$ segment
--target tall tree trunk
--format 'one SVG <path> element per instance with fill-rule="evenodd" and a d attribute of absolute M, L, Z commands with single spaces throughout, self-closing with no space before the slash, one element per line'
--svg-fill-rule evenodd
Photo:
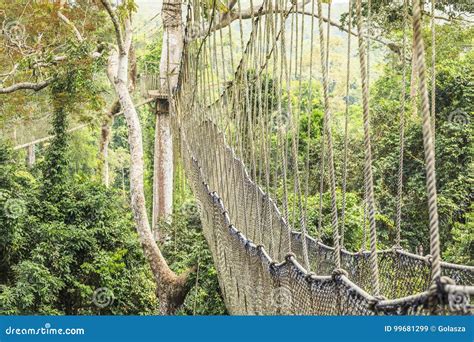
<path fill-rule="evenodd" d="M 103 184 L 108 187 L 109 185 L 109 171 L 108 148 L 110 143 L 111 137 L 111 130 L 113 123 L 114 119 L 114 115 L 120 111 L 120 104 L 119 100 L 115 100 L 105 118 L 101 126 L 101 132 L 99 146 L 99 172 L 102 177 Z"/>
<path fill-rule="evenodd" d="M 170 115 L 174 113 L 163 113 L 158 111 L 157 115 L 155 131 L 154 158 L 153 191 L 153 230 L 158 233 L 158 228 L 157 224 L 160 219 L 169 220 L 172 213 L 173 195 L 173 150 Z M 173 103 L 172 92 L 176 88 L 178 81 L 179 68 L 181 61 L 183 46 L 183 35 L 181 11 L 181 0 L 171 0 L 163 4 L 162 12 L 163 26 L 163 38 L 162 51 L 160 63 L 160 83 L 162 91 L 169 94 L 170 111 L 173 111 Z"/>
<path fill-rule="evenodd" d="M 155 135 L 154 150 L 153 189 L 153 205 L 152 226 L 156 241 L 159 241 L 161 237 L 158 224 L 159 220 L 169 220 L 172 213 L 173 189 L 173 156 L 170 113 L 160 112 L 157 108 L 156 113 Z"/>
<path fill-rule="evenodd" d="M 36 159 L 35 148 L 35 144 L 30 144 L 27 149 L 27 164 L 29 168 L 32 168 L 34 166 Z"/>
<path fill-rule="evenodd" d="M 189 275 L 194 270 L 191 269 L 178 276 L 169 267 L 153 237 L 149 222 L 145 203 L 144 184 L 144 158 L 141 126 L 138 115 L 133 103 L 128 85 L 128 72 L 129 54 L 132 36 L 131 24 L 129 19 L 125 19 L 125 28 L 122 33 L 118 28 L 117 39 L 119 47 L 118 51 L 113 51 L 110 56 L 107 73 L 116 93 L 126 120 L 128 128 L 128 136 L 130 152 L 130 183 L 131 205 L 138 234 L 146 257 L 150 265 L 155 280 L 160 306 L 160 313 L 165 314 L 173 314 L 178 307 L 183 303 L 185 297 L 191 286 L 187 280 Z M 108 2 L 104 0 L 102 2 L 109 12 L 114 25 L 119 28 L 118 20 Z"/>
<path fill-rule="evenodd" d="M 119 100 L 115 100 L 105 118 L 101 126 L 101 132 L 99 146 L 99 173 L 102 177 L 103 184 L 107 187 L 109 186 L 109 170 L 108 149 L 111 138 L 111 131 L 114 121 L 114 116 L 119 113 L 121 108 Z M 136 57 L 134 47 L 131 44 L 129 54 L 128 81 L 129 87 L 129 91 L 133 92 L 136 86 L 137 72 Z"/>

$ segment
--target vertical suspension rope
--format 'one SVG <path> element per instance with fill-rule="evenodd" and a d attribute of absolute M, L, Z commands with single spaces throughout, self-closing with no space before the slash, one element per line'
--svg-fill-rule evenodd
<path fill-rule="evenodd" d="M 252 154 L 253 174 L 253 178 L 256 182 L 260 182 L 260 174 L 261 167 L 258 165 L 261 160 L 257 155 L 260 141 L 259 136 L 254 134 L 253 129 L 257 127 L 258 121 L 257 123 L 258 118 L 261 118 L 261 106 L 262 100 L 260 74 L 257 70 L 259 66 L 259 58 L 261 55 L 262 34 L 261 29 L 262 25 L 260 24 L 262 17 L 255 17 L 255 31 L 254 42 L 252 50 L 254 54 L 253 62 L 254 76 L 254 87 L 251 112 L 251 119 L 249 129 L 253 133 L 251 133 L 253 149 Z M 263 235 L 261 217 L 261 203 L 257 202 L 258 196 L 258 190 L 256 187 L 253 195 L 256 203 L 255 207 L 257 226 L 257 232 L 259 235 L 259 241 L 263 242 Z M 265 7 L 266 1 L 261 4 L 261 8 Z M 250 4 L 253 9 L 253 0 L 251 0 Z"/>
<path fill-rule="evenodd" d="M 281 97 L 275 95 L 280 95 L 279 85 L 278 78 L 280 73 L 277 71 L 279 54 L 276 53 L 278 40 L 278 35 L 276 32 L 279 25 L 279 17 L 278 13 L 279 5 L 277 0 L 275 3 L 275 9 L 273 13 L 273 19 L 272 26 L 274 30 L 274 44 L 273 59 L 272 78 L 274 87 L 273 94 L 278 100 L 278 105 L 281 101 Z M 273 193 L 276 194 L 277 193 L 279 177 L 279 165 L 278 160 L 280 160 L 278 153 L 279 139 L 279 128 L 277 131 L 277 142 L 274 151 L 270 151 L 271 158 L 270 163 L 271 163 L 273 158 L 274 160 L 275 164 L 273 180 Z M 271 120 L 274 120 L 277 114 L 271 112 L 270 116 Z M 279 197 L 275 196 L 275 202 L 278 206 L 278 198 Z M 273 125 L 271 129 L 278 128 Z M 280 245 L 282 240 L 280 236 Z"/>
<path fill-rule="evenodd" d="M 401 59 L 402 65 L 402 81 L 401 104 L 399 123 L 399 164 L 398 177 L 397 196 L 396 219 L 396 235 L 395 248 L 401 248 L 401 222 L 403 194 L 403 164 L 404 160 L 405 126 L 405 117 L 406 95 L 406 72 L 407 74 L 406 65 L 406 38 L 407 34 L 406 30 L 408 13 L 408 7 L 407 0 L 404 0 L 403 23 L 403 30 L 402 53 Z"/>
<path fill-rule="evenodd" d="M 319 240 L 322 236 L 322 218 L 323 200 L 324 184 L 325 162 L 325 151 L 326 129 L 326 124 L 323 118 L 323 128 L 321 137 L 320 152 L 320 159 L 319 170 L 320 174 L 319 185 L 319 201 L 318 222 L 317 231 Z"/>
<path fill-rule="evenodd" d="M 341 247 L 344 247 L 345 226 L 346 214 L 345 216 L 346 202 L 347 174 L 348 143 L 348 131 L 349 109 L 349 102 L 350 80 L 350 64 L 351 41 L 352 15 L 352 0 L 349 0 L 348 6 L 349 10 L 348 23 L 348 37 L 347 54 L 346 77 L 345 107 L 344 122 L 344 142 L 343 165 L 342 196 L 341 221 Z"/>
<path fill-rule="evenodd" d="M 310 38 L 311 44 L 310 42 L 309 76 L 309 108 L 307 108 L 308 115 L 307 134 L 308 140 L 306 152 L 305 179 L 305 197 L 304 212 L 305 220 L 307 217 L 308 200 L 309 192 L 309 185 L 310 163 L 311 139 L 312 126 L 313 96 L 313 65 L 314 43 L 314 27 L 315 1 L 313 0 L 311 3 L 311 25 L 310 29 L 311 33 Z"/>
<path fill-rule="evenodd" d="M 295 64 L 295 76 L 299 72 L 299 91 L 296 112 L 296 119 L 291 122 L 295 122 L 293 129 L 293 137 L 292 141 L 293 157 L 295 161 L 295 176 L 294 180 L 295 184 L 295 188 L 298 204 L 299 221 L 301 229 L 302 242 L 304 263 L 307 271 L 311 271 L 308 249 L 306 219 L 303 201 L 302 198 L 301 183 L 299 173 L 298 156 L 299 138 L 300 128 L 299 130 L 302 98 L 302 67 L 303 61 L 302 57 L 303 55 L 304 25 L 305 19 L 303 15 L 301 22 L 301 28 L 300 43 L 296 38 L 296 45 L 300 44 L 300 55 L 296 54 L 296 62 L 299 60 L 299 71 L 296 63 Z M 298 32 L 298 20 L 296 20 L 296 29 Z M 298 4 L 296 4 L 296 11 L 298 11 Z M 297 13 L 296 18 L 300 17 Z M 304 3 L 303 8 L 304 10 Z"/>
<path fill-rule="evenodd" d="M 270 105 L 270 96 L 273 101 L 273 86 L 272 89 L 272 93 L 270 93 L 269 86 L 270 79 L 269 76 L 269 61 L 270 57 L 268 55 L 271 46 L 270 42 L 274 40 L 273 3 L 268 0 L 267 5 L 268 16 L 265 19 L 265 30 L 266 34 L 265 45 L 265 56 L 268 56 L 265 62 L 265 87 L 264 91 L 266 95 L 264 106 L 264 113 L 265 117 L 263 121 L 263 132 L 264 136 L 263 141 L 264 150 L 263 152 L 264 156 L 265 178 L 265 185 L 266 193 L 271 197 L 271 190 L 270 179 L 271 175 L 270 166 L 271 156 L 270 152 L 271 148 L 271 143 L 270 124 L 271 120 Z M 275 253 L 274 228 L 273 229 L 274 223 L 273 216 L 271 210 L 271 205 L 269 200 L 267 200 L 265 210 L 269 221 L 270 239 L 270 243 L 269 250 Z"/>
<path fill-rule="evenodd" d="M 365 180 L 364 181 L 363 201 L 363 233 L 361 247 L 361 251 L 366 251 L 367 233 L 367 188 Z"/>
<path fill-rule="evenodd" d="M 288 225 L 287 233 L 289 253 L 292 251 L 291 237 L 291 228 L 289 223 L 288 202 L 287 173 L 287 169 L 288 163 L 287 159 L 288 145 L 287 141 L 288 125 L 284 125 L 284 132 L 280 131 L 280 138 L 282 150 L 283 168 L 283 197 L 284 217 L 287 225 Z M 286 33 L 285 17 L 284 13 L 281 14 L 280 29 L 281 33 L 280 56 L 280 83 L 283 83 L 283 78 L 285 75 L 286 91 L 290 95 L 288 69 L 286 66 L 286 51 L 285 47 L 286 41 L 285 37 Z M 291 106 L 288 104 L 288 112 L 287 114 L 288 120 L 291 120 Z M 282 115 L 282 110 L 281 99 L 279 102 L 279 114 Z M 280 88 L 280 100 L 283 95 L 283 90 L 281 85 Z M 283 9 L 283 1 L 280 2 Z M 290 96 L 287 97 L 290 101 Z"/>
<path fill-rule="evenodd" d="M 326 28 L 326 67 L 328 75 L 329 75 L 329 66 L 330 68 L 329 61 L 330 42 L 331 18 L 332 0 L 329 0 L 327 3 L 328 8 L 327 19 L 328 17 Z"/>
<path fill-rule="evenodd" d="M 432 64 L 431 69 L 431 112 L 433 141 L 435 141 L 436 132 L 435 127 L 436 129 L 436 39 L 435 16 L 435 10 L 436 0 L 431 0 L 431 40 L 432 46 L 431 61 Z"/>
<path fill-rule="evenodd" d="M 425 158 L 426 182 L 428 196 L 429 218 L 430 242 L 430 253 L 432 257 L 431 264 L 432 273 L 431 276 L 433 282 L 438 281 L 441 275 L 441 259 L 440 252 L 439 229 L 437 202 L 436 175 L 435 172 L 435 157 L 431 118 L 430 112 L 428 91 L 426 81 L 426 70 L 424 50 L 424 44 L 422 34 L 420 0 L 414 0 L 413 7 L 413 28 L 415 48 L 416 66 L 419 77 L 419 87 L 421 99 L 423 141 Z"/>
<path fill-rule="evenodd" d="M 366 59 L 367 71 L 367 83 L 369 91 L 369 95 L 370 93 L 370 82 L 371 58 L 370 60 L 371 54 L 370 55 L 371 49 L 371 40 L 372 18 L 372 2 L 371 0 L 367 0 L 367 21 L 366 38 L 365 36 L 366 44 L 366 50 L 367 55 Z"/>
<path fill-rule="evenodd" d="M 364 164 L 364 175 L 367 192 L 367 205 L 369 219 L 370 239 L 370 261 L 372 276 L 372 282 L 373 292 L 375 296 L 380 296 L 380 291 L 377 252 L 377 242 L 375 216 L 374 192 L 373 185 L 372 162 L 370 134 L 370 115 L 369 94 L 367 74 L 366 45 L 363 33 L 362 23 L 361 4 L 362 0 L 357 0 L 357 17 L 359 52 L 362 86 L 363 114 L 364 136 L 365 161 Z"/>
<path fill-rule="evenodd" d="M 326 130 L 326 122 L 327 121 L 323 120 L 323 127 L 321 139 L 320 164 L 319 194 L 319 202 L 318 225 L 318 232 L 320 238 L 322 234 L 322 222 L 323 200 L 324 185 L 325 165 L 325 152 Z M 328 6 L 328 15 L 327 30 L 326 55 L 325 53 L 326 60 L 325 65 L 326 71 L 329 75 L 329 46 L 330 34 L 331 4 L 329 1 Z M 320 37 L 320 43 L 321 49 L 323 49 L 324 39 L 324 35 L 322 23 L 319 25 Z M 319 6 L 318 8 L 318 17 L 322 15 L 322 8 L 319 13 Z"/>
<path fill-rule="evenodd" d="M 294 44 L 295 40 L 297 43 L 298 31 L 298 20 L 299 16 L 296 14 L 292 14 L 291 17 L 290 36 L 289 49 L 289 54 L 288 58 L 289 62 L 288 81 L 289 85 L 288 96 L 288 107 L 291 107 L 290 123 L 291 135 L 291 149 L 289 159 L 291 162 L 291 158 L 295 159 L 293 151 L 294 151 L 293 147 L 295 138 L 294 122 L 297 118 L 293 118 L 294 112 L 292 108 L 291 96 L 290 95 L 291 87 L 291 83 L 293 60 L 295 60 L 295 67 L 294 76 L 296 79 L 297 75 L 298 49 L 298 44 Z M 292 225 L 293 229 L 296 229 L 296 200 L 292 200 Z M 293 199 L 297 199 L 297 186 L 296 177 L 293 177 Z M 296 13 L 298 8 L 297 9 L 298 2 L 297 1 L 294 6 Z M 295 160 L 295 165 L 297 165 L 297 160 Z M 297 172 L 294 173 L 297 175 Z"/>
<path fill-rule="evenodd" d="M 328 77 L 326 55 L 325 50 L 322 14 L 322 1 L 318 0 L 318 17 L 320 42 L 321 65 L 323 76 L 324 109 L 324 125 L 326 130 L 328 146 L 328 152 L 329 170 L 330 180 L 331 202 L 332 220 L 334 252 L 335 265 L 337 269 L 341 269 L 340 246 L 338 220 L 336 198 L 335 176 L 331 127 L 330 123 L 329 94 Z"/>

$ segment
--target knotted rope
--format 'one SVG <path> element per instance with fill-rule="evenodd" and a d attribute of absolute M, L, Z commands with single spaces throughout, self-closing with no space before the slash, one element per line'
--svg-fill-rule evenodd
<path fill-rule="evenodd" d="M 405 117 L 406 95 L 406 48 L 407 32 L 406 28 L 408 13 L 408 7 L 407 0 L 404 0 L 403 30 L 402 53 L 401 59 L 402 65 L 402 79 L 401 102 L 401 106 L 399 122 L 399 163 L 398 176 L 397 197 L 396 220 L 396 239 L 395 246 L 400 249 L 401 246 L 401 218 L 402 212 L 403 190 L 403 167 L 404 155 L 405 133 Z"/>
<path fill-rule="evenodd" d="M 343 164 L 342 198 L 341 221 L 341 246 L 344 247 L 345 226 L 346 214 L 345 216 L 346 204 L 347 173 L 348 145 L 348 132 L 349 110 L 349 102 L 350 80 L 351 42 L 351 36 L 349 33 L 348 38 L 347 51 L 346 80 L 345 103 L 344 128 L 344 145 Z M 352 26 L 352 0 L 349 0 L 348 9 L 348 30 L 350 33 Z"/>
<path fill-rule="evenodd" d="M 377 252 L 377 241 L 375 215 L 374 190 L 373 185 L 372 162 L 372 158 L 370 134 L 370 117 L 369 96 L 368 81 L 367 76 L 366 45 L 363 33 L 361 7 L 361 0 L 357 0 L 358 31 L 359 55 L 362 84 L 363 115 L 364 135 L 364 149 L 365 153 L 364 172 L 364 176 L 367 192 L 367 203 L 369 219 L 370 237 L 370 260 L 372 276 L 373 276 L 372 282 L 374 295 L 378 296 L 380 292 Z"/>
<path fill-rule="evenodd" d="M 329 105 L 329 85 L 326 55 L 325 50 L 322 14 L 322 1 L 318 0 L 318 17 L 320 42 L 321 65 L 323 76 L 324 111 L 324 126 L 326 131 L 328 147 L 328 154 L 330 183 L 331 201 L 332 223 L 333 233 L 334 255 L 336 268 L 340 268 L 341 263 L 340 256 L 340 241 L 339 234 L 338 217 L 336 199 L 336 189 L 333 150 L 332 134 L 330 120 L 331 122 L 331 115 Z M 324 159 L 324 155 L 321 156 L 322 160 Z"/>
<path fill-rule="evenodd" d="M 419 78 L 419 88 L 421 99 L 422 124 L 423 140 L 425 159 L 426 181 L 428 197 L 429 220 L 430 242 L 430 253 L 432 256 L 432 281 L 440 280 L 441 272 L 440 262 L 441 264 L 439 233 L 436 180 L 435 165 L 435 157 L 434 144 L 432 130 L 432 123 L 429 105 L 429 99 L 426 81 L 426 71 L 424 49 L 424 44 L 422 34 L 420 0 L 414 0 L 413 7 L 413 28 L 415 52 L 414 50 L 417 71 Z"/>

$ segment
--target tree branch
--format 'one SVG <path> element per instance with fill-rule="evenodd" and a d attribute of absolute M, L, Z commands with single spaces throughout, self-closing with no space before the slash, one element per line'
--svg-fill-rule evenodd
<path fill-rule="evenodd" d="M 124 27 L 125 25 L 124 32 L 125 30 L 124 42 L 123 47 L 127 53 L 131 50 L 130 49 L 132 41 L 132 34 L 133 34 L 131 22 L 130 18 L 126 18 L 125 20 Z"/>
<path fill-rule="evenodd" d="M 229 13 L 230 12 L 231 12 L 234 7 L 237 3 L 237 0 L 230 0 L 230 3 L 229 1 L 227 8 Z"/>
<path fill-rule="evenodd" d="M 111 20 L 113 24 L 115 32 L 117 43 L 119 50 L 120 55 L 126 55 L 126 51 L 127 51 L 124 46 L 124 41 L 119 19 L 116 14 L 108 0 L 101 0 L 101 2 L 108 13 Z"/>
<path fill-rule="evenodd" d="M 462 21 L 468 23 L 473 23 L 474 21 L 464 18 L 458 16 L 454 17 L 447 17 L 435 15 L 435 19 L 440 20 L 442 20 L 448 22 L 456 21 L 457 20 Z M 425 11 L 423 9 L 422 13 L 423 15 L 431 17 L 431 12 Z"/>
<path fill-rule="evenodd" d="M 52 82 L 52 78 L 49 78 L 44 81 L 36 83 L 27 82 L 17 83 L 5 88 L 0 88 L 0 94 L 7 94 L 12 93 L 19 90 L 31 90 L 38 91 L 46 87 Z"/>
<path fill-rule="evenodd" d="M 11 71 L 5 74 L 0 75 L 0 77 L 4 77 L 4 78 L 0 83 L 5 83 L 8 78 L 14 74 L 19 66 L 19 65 L 17 62 L 13 67 Z"/>
<path fill-rule="evenodd" d="M 260 10 L 260 6 L 255 6 L 257 7 L 244 9 L 240 13 L 236 11 L 231 12 L 227 15 L 223 15 L 220 20 L 213 25 L 210 32 L 216 31 L 226 27 L 236 20 L 240 18 L 243 20 L 251 19 L 260 16 L 277 13 L 287 13 L 292 7 L 288 7 L 281 9 L 274 8 L 269 10 L 266 9 Z M 401 48 L 395 43 L 383 40 L 377 37 L 371 37 L 372 40 L 388 47 L 392 51 L 400 55 Z M 323 21 L 347 33 L 357 36 L 357 32 L 348 29 L 341 24 L 329 19 L 325 17 L 321 17 Z M 307 10 L 305 10 L 303 4 L 297 9 L 293 9 L 292 13 L 298 13 L 318 18 L 317 14 Z M 201 38 L 207 34 L 209 30 L 209 27 L 203 27 L 203 28 L 196 38 Z"/>
<path fill-rule="evenodd" d="M 81 34 L 77 28 L 74 24 L 74 23 L 69 20 L 66 16 L 59 11 L 58 10 L 57 14 L 60 19 L 68 26 L 72 29 L 76 37 L 79 42 L 83 42 L 84 39 L 83 38 Z"/>

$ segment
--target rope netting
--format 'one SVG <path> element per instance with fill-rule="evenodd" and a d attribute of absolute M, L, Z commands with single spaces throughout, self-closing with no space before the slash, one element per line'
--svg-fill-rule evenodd
<path fill-rule="evenodd" d="M 344 204 L 347 172 L 348 107 L 345 115 L 344 160 L 337 161 L 334 152 L 329 43 L 330 5 L 326 11 L 321 0 L 288 3 L 282 0 L 264 0 L 260 3 L 232 1 L 226 11 L 197 1 L 189 1 L 186 37 L 194 36 L 185 45 L 178 89 L 170 98 L 173 115 L 173 137 L 180 150 L 189 182 L 199 203 L 203 230 L 212 252 L 226 306 L 232 314 L 352 314 L 356 315 L 393 314 L 460 314 L 473 312 L 469 297 L 474 291 L 474 267 L 445 263 L 440 260 L 430 114 L 424 67 L 424 51 L 420 28 L 420 18 L 413 14 L 415 55 L 423 106 L 422 110 L 430 220 L 429 228 L 431 255 L 420 256 L 401 250 L 399 232 L 392 248 L 378 251 L 372 168 L 367 48 L 369 35 L 365 29 L 360 0 L 354 2 L 357 18 L 349 19 L 349 32 L 353 21 L 357 28 L 363 106 L 364 148 L 364 206 L 367 210 L 369 251 L 349 252 L 344 247 L 345 213 L 338 208 L 338 182 L 334 165 L 343 162 Z M 313 228 L 309 223 L 309 208 L 310 180 L 319 176 L 320 195 L 326 187 L 330 198 L 331 234 L 321 226 L 322 209 Z M 313 114 L 320 107 L 322 112 L 322 132 L 316 132 Z M 308 137 L 320 135 L 321 146 L 299 139 L 305 131 Z M 349 72 L 351 49 L 349 40 L 346 63 Z M 350 76 L 342 88 L 348 98 Z M 400 199 L 397 205 L 397 229 L 401 210 Z M 323 238 L 334 245 L 323 244 Z"/>

